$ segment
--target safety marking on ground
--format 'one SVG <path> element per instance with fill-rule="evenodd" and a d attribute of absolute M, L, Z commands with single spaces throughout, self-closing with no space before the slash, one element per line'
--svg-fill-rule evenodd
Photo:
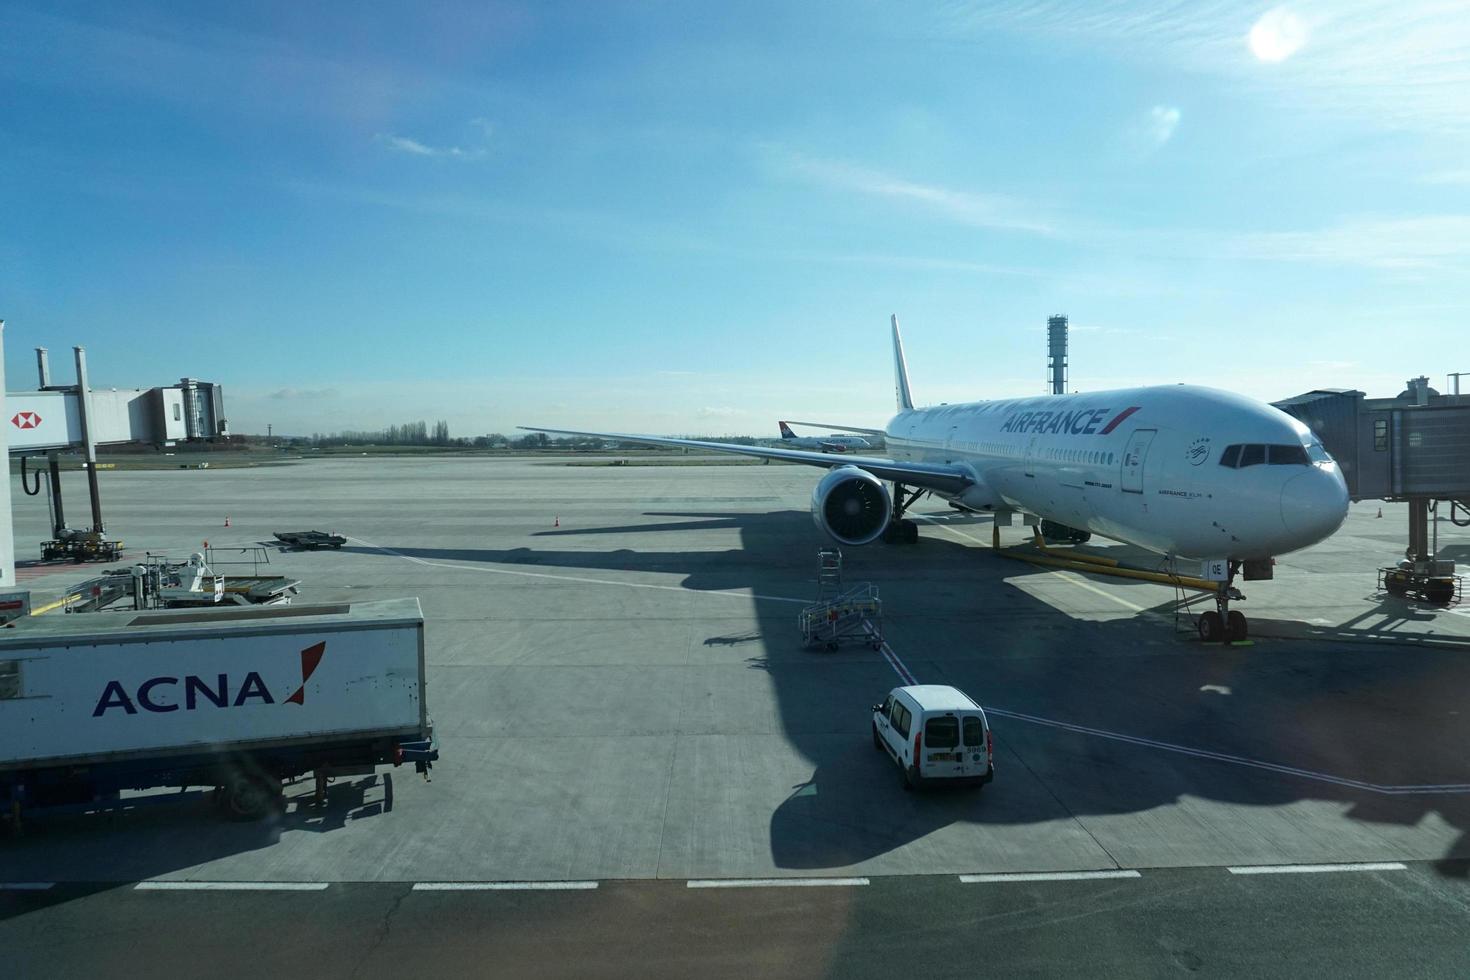
<path fill-rule="evenodd" d="M 54 882 L 0 882 L 0 891 L 10 890 L 13 891 L 44 891 L 53 888 L 55 884 Z"/>
<path fill-rule="evenodd" d="M 1202 749 L 1025 714 L 991 706 L 983 706 L 986 714 L 1065 731 L 1247 768 L 1253 768 L 1383 795 L 1453 795 L 1470 794 L 1470 783 L 1422 784 L 1377 784 L 1271 762 Z M 882 645 L 885 657 L 894 671 L 907 686 L 919 683 L 886 641 Z"/>
<path fill-rule="evenodd" d="M 146 881 L 137 883 L 134 890 L 163 891 L 320 891 L 329 888 L 328 882 L 272 882 L 250 881 Z"/>
<path fill-rule="evenodd" d="M 958 876 L 961 883 L 968 884 L 983 883 L 1054 881 L 1070 881 L 1104 879 L 1134 879 L 1142 877 L 1139 871 L 1130 869 L 1114 869 L 1110 870 L 1057 872 L 962 874 Z"/>
<path fill-rule="evenodd" d="M 599 888 L 599 881 L 537 881 L 459 882 L 417 882 L 412 887 L 412 891 L 532 891 L 557 890 L 593 890 Z"/>
<path fill-rule="evenodd" d="M 812 600 L 725 590 L 697 590 L 686 587 L 572 576 L 489 567 L 465 565 L 419 558 L 363 539 L 350 536 L 346 539 L 367 547 L 423 566 L 519 577 L 542 579 L 572 583 L 623 587 L 675 592 L 688 595 L 717 596 L 778 602 L 808 604 Z"/>
<path fill-rule="evenodd" d="M 1058 579 L 1103 597 L 1135 612 L 1146 612 L 1147 608 L 1117 596 L 1086 581 L 1062 569 L 1043 569 L 1056 575 Z M 962 532 L 928 515 L 914 515 L 916 519 L 923 520 L 932 525 L 987 548 L 990 548 L 990 544 L 974 536 Z"/>
<path fill-rule="evenodd" d="M 879 651 L 889 665 L 906 685 L 914 685 L 918 683 L 910 671 L 885 640 L 881 640 L 877 631 L 871 622 L 864 620 L 865 629 L 869 635 L 876 639 L 880 639 Z"/>
<path fill-rule="evenodd" d="M 792 887 L 852 887 L 870 885 L 870 880 L 866 877 L 849 877 L 845 878 L 770 878 L 748 879 L 712 879 L 692 880 L 686 881 L 686 887 L 692 889 L 723 888 Z"/>
<path fill-rule="evenodd" d="M 1237 875 L 1288 874 L 1407 870 L 1407 866 L 1400 862 L 1360 862 L 1358 863 L 1237 866 L 1228 867 L 1229 873 Z"/>

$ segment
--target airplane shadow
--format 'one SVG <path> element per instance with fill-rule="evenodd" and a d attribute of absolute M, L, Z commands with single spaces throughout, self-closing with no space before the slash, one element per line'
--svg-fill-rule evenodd
<path fill-rule="evenodd" d="M 1057 587 L 1045 571 L 922 527 L 918 546 L 876 546 L 844 552 L 846 579 L 881 585 L 890 642 L 920 681 L 955 684 L 993 708 L 1247 761 L 1239 765 L 996 716 L 999 777 L 983 792 L 904 792 L 893 763 L 871 746 L 867 707 L 898 682 L 875 653 L 806 653 L 794 631 L 789 603 L 755 602 L 758 624 L 752 630 L 703 638 L 705 648 L 752 646 L 748 665 L 771 676 L 784 735 L 814 768 L 770 817 L 770 850 L 778 867 L 805 870 L 849 867 L 912 843 L 953 824 L 1032 825 L 1063 819 L 1147 814 L 1192 798 L 1258 808 L 1285 808 L 1308 799 L 1345 804 L 1348 818 L 1371 824 L 1411 827 L 1432 815 L 1459 830 L 1459 839 L 1440 856 L 1442 873 L 1462 876 L 1470 849 L 1470 794 L 1416 795 L 1380 788 L 1470 781 L 1461 746 L 1470 740 L 1470 712 L 1460 715 L 1460 695 L 1470 684 L 1470 666 L 1462 652 L 1416 647 L 1391 634 L 1392 626 L 1432 614 L 1387 601 L 1332 630 L 1293 620 L 1270 620 L 1270 631 L 1285 637 L 1328 641 L 1283 650 L 1275 639 L 1250 647 L 1205 647 L 1159 620 L 1177 610 L 1177 600 L 1155 601 L 1159 586 L 1128 582 L 1119 592 L 1147 596 L 1149 617 L 1110 607 L 1111 617 L 1075 618 L 1034 596 L 1032 585 Z M 648 549 L 575 550 L 392 547 L 392 551 L 417 558 L 586 570 L 630 570 L 677 574 L 688 590 L 745 589 L 764 595 L 812 595 L 819 536 L 804 512 L 726 513 L 648 511 L 651 522 L 538 531 L 532 537 L 579 543 L 607 535 L 648 534 Z M 723 551 L 659 550 L 683 531 L 738 530 L 742 547 Z M 1254 762 L 1297 768 L 1326 778 L 1260 770 Z M 960 517 L 955 526 L 987 523 Z"/>

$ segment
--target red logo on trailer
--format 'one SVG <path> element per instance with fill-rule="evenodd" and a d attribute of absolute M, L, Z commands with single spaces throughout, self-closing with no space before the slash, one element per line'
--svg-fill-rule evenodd
<path fill-rule="evenodd" d="M 21 411 L 12 417 L 11 423 L 19 429 L 34 429 L 41 423 L 42 419 L 37 413 L 29 411 Z"/>

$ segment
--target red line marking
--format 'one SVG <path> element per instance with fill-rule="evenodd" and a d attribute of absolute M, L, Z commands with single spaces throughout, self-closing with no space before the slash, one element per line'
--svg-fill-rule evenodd
<path fill-rule="evenodd" d="M 1120 423 L 1139 410 L 1139 406 L 1133 406 L 1126 409 L 1109 422 L 1100 432 L 1101 435 L 1106 435 L 1112 432 Z"/>

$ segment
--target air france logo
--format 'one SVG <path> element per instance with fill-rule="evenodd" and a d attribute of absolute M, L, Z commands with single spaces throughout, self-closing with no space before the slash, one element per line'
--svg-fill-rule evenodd
<path fill-rule="evenodd" d="M 139 709 L 155 713 L 170 713 L 181 709 L 192 711 L 206 703 L 218 708 L 241 707 L 251 703 L 277 704 L 258 672 L 248 671 L 238 685 L 232 685 L 230 675 L 221 672 L 212 680 L 197 675 L 152 677 L 142 682 L 132 694 L 119 680 L 108 681 L 92 714 L 93 718 L 103 716 L 108 710 L 119 709 L 128 715 L 137 714 Z M 305 705 L 305 685 L 320 664 L 327 644 L 323 641 L 300 651 L 302 680 L 300 686 L 281 703 Z M 183 700 L 181 704 L 178 689 L 182 685 Z"/>
<path fill-rule="evenodd" d="M 1108 435 L 1126 419 L 1139 410 L 1140 406 L 1132 406 L 1118 413 L 1103 425 L 1103 421 L 1111 414 L 1111 409 L 1019 412 L 1008 417 L 999 429 L 1004 432 L 1059 433 L 1076 435 L 1087 434 Z"/>
<path fill-rule="evenodd" d="M 1201 437 L 1194 440 L 1186 450 L 1186 459 L 1191 465 L 1198 466 L 1205 462 L 1209 455 L 1211 441 L 1209 437 Z"/>

